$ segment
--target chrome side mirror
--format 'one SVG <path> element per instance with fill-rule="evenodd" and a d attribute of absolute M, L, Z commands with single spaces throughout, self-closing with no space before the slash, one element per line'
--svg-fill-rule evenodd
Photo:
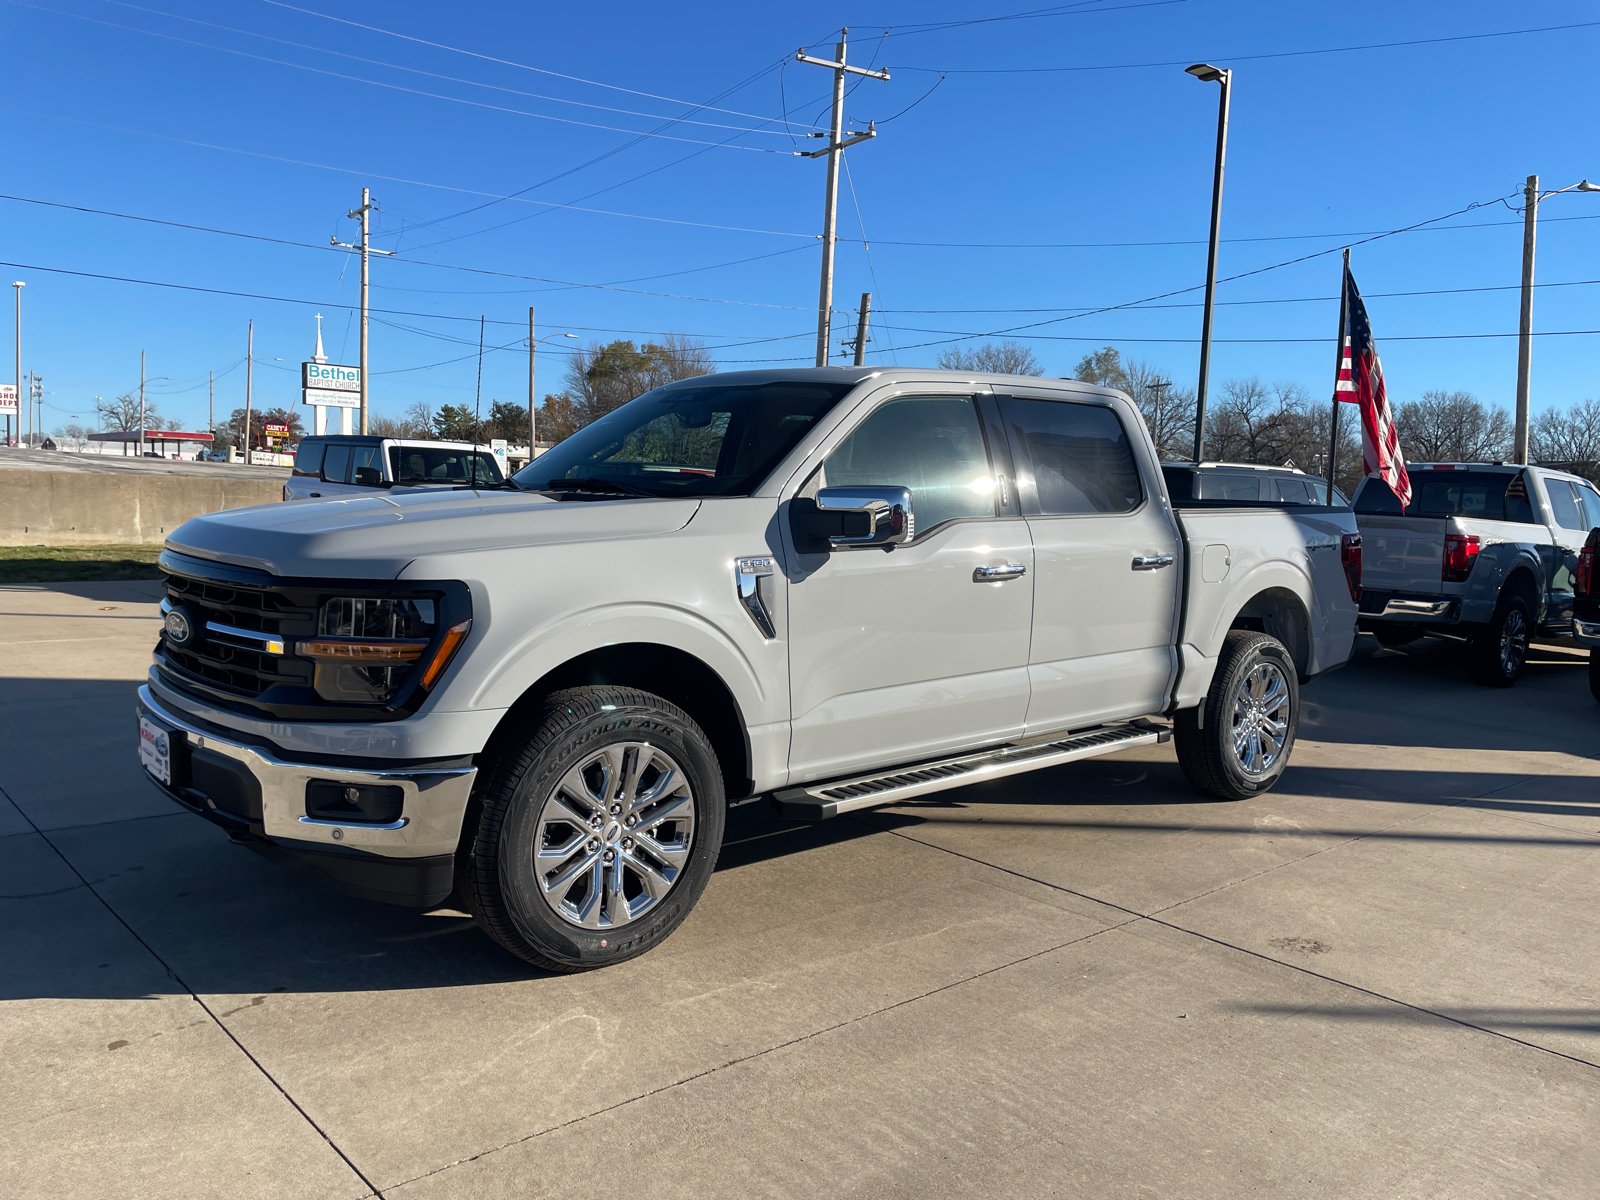
<path fill-rule="evenodd" d="M 838 533 L 828 532 L 828 543 L 834 546 L 877 545 L 888 546 L 906 543 L 914 537 L 914 520 L 911 490 L 907 487 L 862 485 L 822 488 L 816 493 L 815 502 L 819 513 L 836 514 L 843 518 Z"/>

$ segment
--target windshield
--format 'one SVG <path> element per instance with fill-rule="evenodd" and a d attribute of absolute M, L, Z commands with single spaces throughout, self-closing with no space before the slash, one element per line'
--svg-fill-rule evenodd
<path fill-rule="evenodd" d="M 751 494 L 810 429 L 855 385 L 776 380 L 754 385 L 667 386 L 644 394 L 571 435 L 512 477 L 519 487 L 532 490 L 562 489 L 561 480 L 619 484 L 619 494 L 631 491 L 656 496 L 730 496 Z"/>
<path fill-rule="evenodd" d="M 397 484 L 428 483 L 454 485 L 500 483 L 501 476 L 492 454 L 445 447 L 392 446 L 389 451 L 392 474 Z"/>

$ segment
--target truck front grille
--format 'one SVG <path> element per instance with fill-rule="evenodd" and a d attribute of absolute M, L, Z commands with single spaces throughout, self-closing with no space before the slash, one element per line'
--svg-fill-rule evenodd
<path fill-rule="evenodd" d="M 315 636 L 317 615 L 313 609 L 293 607 L 284 597 L 270 590 L 231 585 L 225 586 L 170 574 L 166 581 L 167 596 L 173 605 L 182 604 L 195 620 L 197 628 L 190 644 L 180 649 L 163 640 L 161 652 L 167 668 L 177 675 L 242 698 L 256 698 L 275 687 L 311 688 L 313 664 L 287 654 L 272 654 L 248 637 L 215 631 L 213 625 L 250 633 L 273 634 L 281 639 L 287 652 L 296 638 Z"/>

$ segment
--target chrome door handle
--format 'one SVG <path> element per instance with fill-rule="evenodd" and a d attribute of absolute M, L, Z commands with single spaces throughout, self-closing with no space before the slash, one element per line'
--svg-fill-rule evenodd
<path fill-rule="evenodd" d="M 1132 569 L 1136 571 L 1147 570 L 1155 570 L 1173 565 L 1176 556 L 1168 554 L 1169 555 L 1136 556 L 1132 560 Z"/>
<path fill-rule="evenodd" d="M 981 566 L 974 569 L 972 578 L 974 582 L 998 582 L 1018 578 L 1024 575 L 1027 569 L 1024 564 L 1008 563 L 1002 566 L 987 567 Z"/>

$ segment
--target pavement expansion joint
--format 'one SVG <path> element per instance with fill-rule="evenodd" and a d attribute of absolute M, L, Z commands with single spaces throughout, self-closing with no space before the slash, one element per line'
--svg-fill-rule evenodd
<path fill-rule="evenodd" d="M 898 830 L 882 830 L 965 860 L 1129 914 L 1132 920 L 1098 931 L 1090 937 L 1115 929 L 1126 928 L 1142 920 L 1204 941 L 1382 1001 L 1584 1066 L 1600 1069 L 1600 1063 L 1535 1043 L 1480 1024 L 1386 994 L 1222 939 L 1163 919 L 1155 913 L 1168 912 L 1202 897 L 1197 896 L 1146 914 L 1106 900 L 1008 868 L 985 862 L 966 854 L 914 838 Z M 1338 846 L 1346 846 L 1372 834 L 1365 834 L 1339 842 Z M 1210 895 L 1244 881 L 1240 880 L 1200 895 Z M 1440 808 L 1455 808 L 1471 802 L 1464 800 Z M 1279 868 L 1275 867 L 1248 877 L 1256 878 Z M 1301 862 L 1334 847 L 1292 861 Z M 1409 820 L 1419 820 L 1433 814 L 1418 814 Z"/>
<path fill-rule="evenodd" d="M 1128 919 L 945 983 L 918 994 L 750 1053 L 736 1057 L 649 1090 L 454 1161 L 390 1186 L 394 1190 L 561 1130 L 569 1128 L 716 1074 L 729 1068 L 764 1058 L 976 981 L 1134 924 L 1141 918 L 1135 916 Z"/>
<path fill-rule="evenodd" d="M 80 882 L 78 886 L 87 890 L 189 997 L 248 1060 L 267 1081 L 295 1110 L 349 1168 L 368 1190 L 367 1194 L 382 1199 L 383 1193 L 354 1162 L 349 1156 L 240 1040 L 182 977 L 133 927 L 90 882 L 44 830 L 40 828 L 1 786 L 0 797 L 12 804 L 38 837 L 43 841 Z"/>

